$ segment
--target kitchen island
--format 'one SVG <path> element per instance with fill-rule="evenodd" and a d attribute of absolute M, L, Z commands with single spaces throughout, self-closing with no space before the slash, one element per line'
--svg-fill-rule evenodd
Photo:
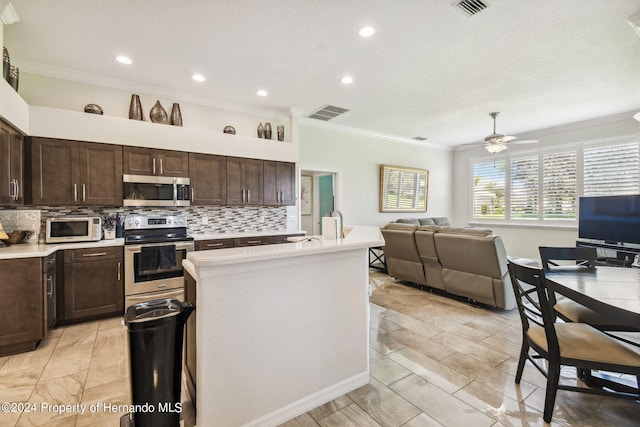
<path fill-rule="evenodd" d="M 344 239 L 327 240 L 311 237 L 295 242 L 272 245 L 191 252 L 183 263 L 186 273 L 186 298 L 196 305 L 195 317 L 187 329 L 187 375 L 196 388 L 197 425 L 252 426 L 275 426 L 368 383 L 369 379 L 368 348 L 369 314 L 368 291 L 368 248 L 385 245 L 378 227 L 354 226 Z"/>

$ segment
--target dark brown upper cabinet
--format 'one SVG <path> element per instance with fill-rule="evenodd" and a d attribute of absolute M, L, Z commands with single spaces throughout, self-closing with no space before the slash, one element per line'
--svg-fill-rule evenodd
<path fill-rule="evenodd" d="M 32 171 L 31 178 L 31 203 L 35 205 L 81 205 L 122 206 L 122 146 L 116 145 L 43 138 L 32 138 L 30 148 L 30 155 Z"/>
<path fill-rule="evenodd" d="M 124 173 L 134 175 L 145 175 L 175 177 L 189 177 L 189 153 L 185 152 L 168 150 L 162 150 L 139 147 L 125 146 L 123 150 L 124 162 Z"/>
<path fill-rule="evenodd" d="M 264 205 L 278 205 L 282 206 L 295 205 L 296 200 L 295 181 L 295 163 L 272 161 L 264 161 Z"/>
<path fill-rule="evenodd" d="M 227 157 L 227 205 L 264 205 L 263 191 L 264 173 L 263 160 Z"/>
<path fill-rule="evenodd" d="M 24 204 L 24 161 L 23 157 L 24 143 L 24 138 L 22 134 L 0 118 L 0 204 L 5 205 L 20 205 Z"/>
<path fill-rule="evenodd" d="M 189 168 L 191 192 L 191 205 L 225 205 L 227 202 L 227 158 L 224 156 L 194 153 L 189 153 Z"/>

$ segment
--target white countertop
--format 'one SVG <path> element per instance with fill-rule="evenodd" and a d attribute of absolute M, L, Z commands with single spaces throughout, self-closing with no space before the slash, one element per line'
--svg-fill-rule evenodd
<path fill-rule="evenodd" d="M 187 260 L 182 262 L 188 270 L 192 267 L 201 268 L 266 260 L 341 251 L 359 248 L 383 246 L 384 242 L 379 227 L 369 226 L 355 226 L 350 228 L 348 235 L 344 239 L 328 240 L 322 240 L 321 236 L 309 236 L 298 242 L 294 242 L 279 244 L 221 249 L 192 252 L 187 255 Z"/>
<path fill-rule="evenodd" d="M 199 233 L 189 234 L 196 240 L 212 240 L 234 238 L 256 237 L 267 236 L 273 236 L 297 234 L 305 234 L 305 231 L 285 231 L 271 230 L 269 231 L 257 231 L 235 232 L 223 232 L 203 233 Z"/>
<path fill-rule="evenodd" d="M 113 246 L 124 246 L 124 238 L 113 239 L 87 242 L 43 244 L 37 243 L 23 243 L 4 247 L 0 247 L 0 260 L 7 259 L 39 257 L 45 257 L 58 250 L 71 249 L 78 249 Z M 203 233 L 189 234 L 196 240 L 210 240 L 234 238 L 284 235 L 291 234 L 304 234 L 304 231 L 249 231 L 245 232 L 234 232 L 228 233 L 224 232 L 212 233 Z"/>
<path fill-rule="evenodd" d="M 120 246 L 124 246 L 124 238 L 104 240 L 89 242 L 66 243 L 44 244 L 35 244 L 25 243 L 4 247 L 0 247 L 0 260 L 5 259 L 27 258 L 36 257 L 45 257 L 58 250 L 73 249 L 79 249 L 99 247 Z"/>

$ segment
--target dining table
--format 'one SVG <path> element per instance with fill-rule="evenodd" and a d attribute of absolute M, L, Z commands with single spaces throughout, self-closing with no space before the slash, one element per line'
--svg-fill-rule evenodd
<path fill-rule="evenodd" d="M 545 272 L 545 276 L 548 280 L 548 286 L 555 292 L 573 300 L 595 311 L 619 324 L 628 325 L 631 329 L 640 330 L 640 269 L 608 266 L 597 266 L 593 269 L 589 269 L 573 266 L 554 267 L 550 272 Z"/>

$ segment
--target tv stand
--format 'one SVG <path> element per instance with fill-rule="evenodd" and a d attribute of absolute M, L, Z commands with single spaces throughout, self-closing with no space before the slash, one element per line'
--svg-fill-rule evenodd
<path fill-rule="evenodd" d="M 635 256 L 640 254 L 640 247 L 631 247 L 615 242 L 605 242 L 599 243 L 599 242 L 576 240 L 576 246 L 581 247 L 595 247 L 599 249 L 604 249 L 616 256 L 601 256 L 598 253 L 598 263 L 604 265 L 626 267 L 631 267 L 634 261 Z"/>

